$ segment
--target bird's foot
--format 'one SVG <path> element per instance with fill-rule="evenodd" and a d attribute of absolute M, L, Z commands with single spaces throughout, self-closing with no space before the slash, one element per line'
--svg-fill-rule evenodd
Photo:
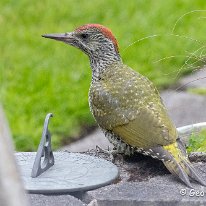
<path fill-rule="evenodd" d="M 110 149 L 109 146 L 107 150 L 105 149 L 103 149 L 97 145 L 96 148 L 96 155 L 98 156 L 99 153 L 101 153 L 105 154 L 109 156 L 110 161 L 114 162 L 115 161 L 115 157 L 118 155 L 118 151 L 115 149 Z"/>

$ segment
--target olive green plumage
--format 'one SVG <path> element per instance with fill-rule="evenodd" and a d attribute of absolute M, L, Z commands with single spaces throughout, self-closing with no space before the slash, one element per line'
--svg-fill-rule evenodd
<path fill-rule="evenodd" d="M 96 120 L 101 128 L 111 131 L 120 136 L 122 140 L 133 147 L 144 148 L 149 148 L 161 145 L 167 145 L 176 141 L 177 137 L 177 132 L 175 127 L 171 121 L 162 102 L 158 92 L 151 82 L 145 77 L 134 71 L 122 63 L 117 63 L 109 66 L 101 75 L 101 80 L 92 82 L 89 93 L 89 98 L 91 110 Z"/>

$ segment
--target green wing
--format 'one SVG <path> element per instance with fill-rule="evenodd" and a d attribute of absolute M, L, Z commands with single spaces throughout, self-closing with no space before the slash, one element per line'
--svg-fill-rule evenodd
<path fill-rule="evenodd" d="M 147 78 L 132 70 L 125 65 L 121 64 L 122 65 L 115 65 L 107 70 L 101 80 L 92 84 L 90 88 L 90 104 L 91 110 L 98 124 L 104 129 L 109 130 L 120 136 L 124 142 L 134 147 L 149 148 L 160 145 L 167 145 L 176 141 L 177 137 L 177 132 L 175 127 L 169 117 L 157 90 L 151 82 Z"/>

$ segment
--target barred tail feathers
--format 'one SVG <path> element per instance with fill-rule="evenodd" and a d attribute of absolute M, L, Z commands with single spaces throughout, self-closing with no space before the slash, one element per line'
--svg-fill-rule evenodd
<path fill-rule="evenodd" d="M 201 185 L 206 186 L 206 184 L 199 173 L 198 172 L 192 165 L 187 157 L 186 150 L 183 144 L 178 138 L 176 142 L 166 146 L 161 146 L 141 151 L 143 154 L 148 155 L 154 158 L 161 160 L 169 171 L 173 174 L 181 179 L 188 187 L 192 188 L 190 181 L 189 177 L 190 178 L 200 183 Z"/>
<path fill-rule="evenodd" d="M 192 186 L 190 182 L 189 177 L 194 180 L 198 182 L 204 186 L 206 186 L 206 184 L 201 177 L 201 176 L 198 172 L 192 165 L 185 154 L 185 149 L 183 148 L 182 147 L 180 140 L 178 140 L 178 141 L 172 144 L 165 146 L 163 146 L 164 150 L 166 150 L 168 154 L 168 158 L 164 161 L 163 162 L 164 164 L 171 173 L 179 177 L 188 187 L 192 188 Z M 184 149 L 184 151 L 181 150 Z"/>

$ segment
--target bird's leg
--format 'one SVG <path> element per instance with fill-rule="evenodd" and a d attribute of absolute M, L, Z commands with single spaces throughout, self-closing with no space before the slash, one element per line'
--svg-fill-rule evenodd
<path fill-rule="evenodd" d="M 105 154 L 109 155 L 110 160 L 113 162 L 114 162 L 115 157 L 118 153 L 118 150 L 116 149 L 110 149 L 109 146 L 107 150 L 106 150 L 97 145 L 96 146 L 96 154 L 98 155 L 99 152 L 101 152 Z"/>

